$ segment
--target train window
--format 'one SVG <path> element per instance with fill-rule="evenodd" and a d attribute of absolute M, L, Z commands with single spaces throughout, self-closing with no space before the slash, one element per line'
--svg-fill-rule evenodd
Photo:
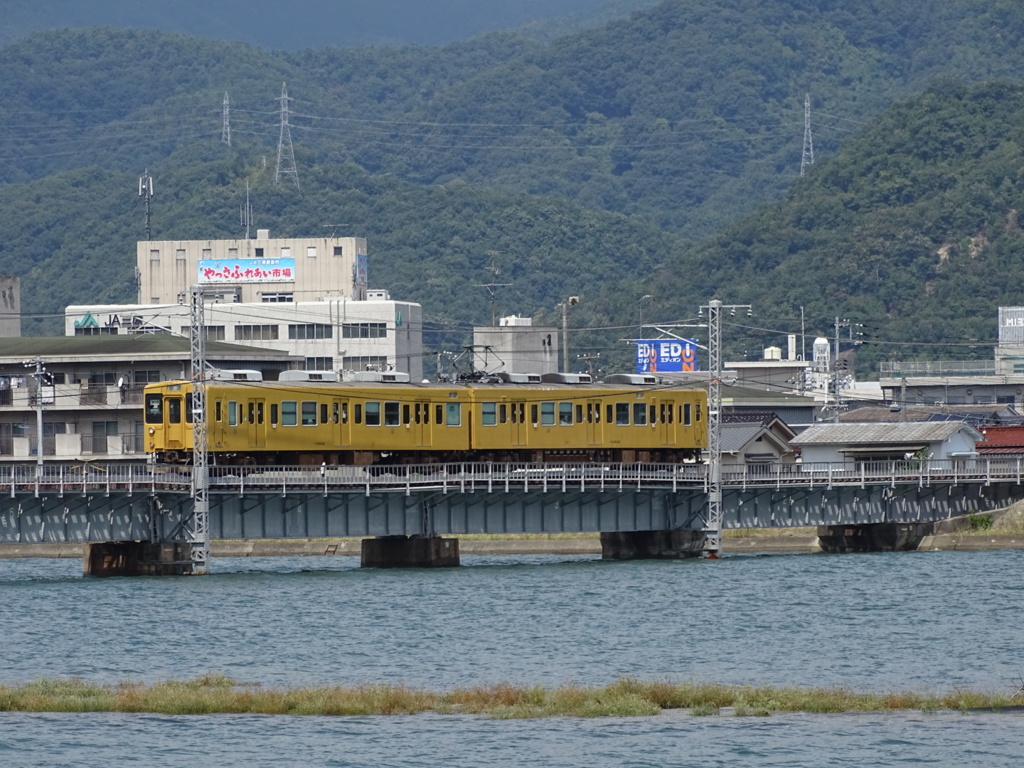
<path fill-rule="evenodd" d="M 399 402 L 389 401 L 384 403 L 384 426 L 400 426 L 400 406 Z"/>
<path fill-rule="evenodd" d="M 416 424 L 420 424 L 422 416 L 421 413 L 422 409 L 421 404 L 417 402 L 414 408 L 414 420 Z"/>
<path fill-rule="evenodd" d="M 219 422 L 223 420 L 223 414 L 222 401 L 218 399 L 215 403 L 215 421 Z"/>
<path fill-rule="evenodd" d="M 157 393 L 150 393 L 145 395 L 145 417 L 146 423 L 153 424 L 161 424 L 163 420 L 163 399 L 161 394 Z"/>
<path fill-rule="evenodd" d="M 314 401 L 303 401 L 301 409 L 302 425 L 305 426 L 317 426 L 317 403 Z"/>
<path fill-rule="evenodd" d="M 168 422 L 174 424 L 181 423 L 181 411 L 182 399 L 177 397 L 167 399 Z"/>
<path fill-rule="evenodd" d="M 506 404 L 502 403 L 499 407 L 499 422 L 504 425 L 508 420 L 508 409 Z"/>
<path fill-rule="evenodd" d="M 492 402 L 484 402 L 481 404 L 482 412 L 481 410 L 482 426 L 493 426 L 497 424 L 496 407 L 496 403 Z"/>
<path fill-rule="evenodd" d="M 341 423 L 346 424 L 348 423 L 348 402 L 346 401 L 341 403 Z"/>
<path fill-rule="evenodd" d="M 695 405 L 695 421 L 699 423 L 701 420 L 701 407 L 698 401 Z"/>
<path fill-rule="evenodd" d="M 661 424 L 667 423 L 666 412 L 666 406 L 664 402 L 661 402 L 659 409 L 659 416 L 660 416 L 659 420 Z"/>
<path fill-rule="evenodd" d="M 657 410 L 655 405 L 652 403 L 649 407 L 649 415 L 648 419 L 649 423 L 653 425 L 657 423 Z"/>
<path fill-rule="evenodd" d="M 691 403 L 686 403 L 682 405 L 682 413 L 681 420 L 684 426 L 690 426 L 692 417 L 691 412 Z"/>
<path fill-rule="evenodd" d="M 674 410 L 675 412 L 674 404 L 670 402 L 667 406 L 667 419 L 669 424 L 674 423 Z"/>
<path fill-rule="evenodd" d="M 402 420 L 405 425 L 409 425 L 411 422 L 411 408 L 409 404 L 404 404 L 402 409 L 403 413 L 403 417 Z"/>
<path fill-rule="evenodd" d="M 555 403 L 552 401 L 541 402 L 541 424 L 545 426 L 550 426 L 555 424 Z"/>
<path fill-rule="evenodd" d="M 322 403 L 320 406 L 320 423 L 325 424 L 329 423 L 329 413 L 328 404 Z"/>
<path fill-rule="evenodd" d="M 256 408 L 256 423 L 260 424 L 264 423 L 265 406 L 263 400 L 257 401 Z"/>
<path fill-rule="evenodd" d="M 647 412 L 646 405 L 641 402 L 633 403 L 633 424 L 637 426 L 644 426 L 648 423 L 646 418 Z"/>
<path fill-rule="evenodd" d="M 340 421 L 340 405 L 336 400 L 332 404 L 332 420 L 334 424 L 338 424 Z"/>
<path fill-rule="evenodd" d="M 572 403 L 568 402 L 559 402 L 559 424 L 570 426 L 573 424 L 572 407 Z"/>
<path fill-rule="evenodd" d="M 539 424 L 539 409 L 537 404 L 531 404 L 531 423 L 535 425 Z"/>
<path fill-rule="evenodd" d="M 354 404 L 354 421 L 357 425 L 362 423 L 362 408 L 361 404 Z"/>
<path fill-rule="evenodd" d="M 592 403 L 587 403 L 587 423 L 593 423 L 594 419 L 594 409 Z"/>
<path fill-rule="evenodd" d="M 281 405 L 282 425 L 285 426 L 297 426 L 297 401 L 282 401 Z"/>
<path fill-rule="evenodd" d="M 185 398 L 185 422 L 192 425 L 194 416 L 193 411 L 193 406 L 192 393 L 186 393 Z"/>
<path fill-rule="evenodd" d="M 518 411 L 519 423 L 526 423 L 525 408 L 525 403 L 519 402 L 521 403 L 516 404 L 518 407 Z"/>
<path fill-rule="evenodd" d="M 584 420 L 583 412 L 584 413 L 582 404 L 576 404 L 576 422 L 581 424 Z"/>
<path fill-rule="evenodd" d="M 594 419 L 595 423 L 601 423 L 601 413 L 600 404 L 596 404 L 594 407 Z"/>
<path fill-rule="evenodd" d="M 446 426 L 453 427 L 457 427 L 461 426 L 461 404 L 457 403 L 446 403 L 445 422 Z"/>
<path fill-rule="evenodd" d="M 605 417 L 605 421 L 610 424 L 613 423 L 613 405 L 609 403 L 610 404 L 606 404 Z"/>
<path fill-rule="evenodd" d="M 511 423 L 518 423 L 518 417 L 517 404 L 512 402 L 511 407 Z"/>
<path fill-rule="evenodd" d="M 630 424 L 629 411 L 629 402 L 617 402 L 615 405 L 615 424 L 622 426 L 627 426 Z"/>
<path fill-rule="evenodd" d="M 270 421 L 271 425 L 276 427 L 278 423 L 279 419 L 279 408 L 278 404 L 272 403 L 270 407 Z"/>
<path fill-rule="evenodd" d="M 255 401 L 248 401 L 248 421 L 250 424 L 255 423 Z"/>
<path fill-rule="evenodd" d="M 381 422 L 380 403 L 375 401 L 369 401 L 365 403 L 365 422 L 367 426 L 380 426 Z"/>
<path fill-rule="evenodd" d="M 435 408 L 435 423 L 440 424 L 444 423 L 444 405 L 437 404 Z"/>

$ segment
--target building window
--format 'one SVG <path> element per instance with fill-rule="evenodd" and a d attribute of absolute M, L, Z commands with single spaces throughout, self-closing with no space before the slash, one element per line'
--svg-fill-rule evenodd
<path fill-rule="evenodd" d="M 290 303 L 294 302 L 294 297 L 292 292 L 279 292 L 277 293 L 265 293 L 261 294 L 261 301 L 265 303 Z"/>
<path fill-rule="evenodd" d="M 291 248 L 287 246 L 282 246 L 280 250 L 280 254 L 281 258 L 291 258 Z"/>
<path fill-rule="evenodd" d="M 208 260 L 212 259 L 212 248 L 202 248 L 202 257 L 204 260 Z"/>
<path fill-rule="evenodd" d="M 346 323 L 342 325 L 343 338 L 383 338 L 387 336 L 387 327 L 386 323 Z"/>
<path fill-rule="evenodd" d="M 334 246 L 333 249 L 333 255 L 336 256 L 343 256 L 343 250 L 342 246 Z"/>
<path fill-rule="evenodd" d="M 181 261 L 186 260 L 186 253 L 185 249 L 178 248 L 175 252 L 176 260 Z"/>
<path fill-rule="evenodd" d="M 141 371 L 137 370 L 133 372 L 133 379 L 136 384 L 155 383 L 165 380 L 161 375 L 159 370 L 145 370 Z"/>
<path fill-rule="evenodd" d="M 205 336 L 206 340 L 222 341 L 226 339 L 225 330 L 225 326 L 204 326 L 205 330 Z M 180 334 L 186 337 L 190 336 L 191 330 L 189 326 L 180 326 Z"/>
<path fill-rule="evenodd" d="M 262 258 L 264 255 L 264 248 L 262 247 L 257 247 L 253 250 L 255 250 L 255 256 L 258 258 Z"/>
<path fill-rule="evenodd" d="M 308 371 L 329 371 L 333 369 L 333 357 L 305 357 L 304 368 Z"/>
<path fill-rule="evenodd" d="M 387 356 L 347 356 L 342 358 L 342 369 L 349 371 L 386 371 L 389 367 Z"/>
<path fill-rule="evenodd" d="M 150 257 L 150 261 L 160 261 L 160 251 L 157 249 L 151 249 L 149 253 Z"/>
<path fill-rule="evenodd" d="M 307 246 L 307 258 L 317 258 L 317 250 L 315 246 Z"/>
<path fill-rule="evenodd" d="M 294 340 L 323 339 L 328 339 L 333 337 L 333 327 L 328 324 L 311 323 L 307 324 L 289 324 L 288 329 L 288 338 Z"/>
<path fill-rule="evenodd" d="M 228 255 L 229 259 L 238 259 L 238 248 L 228 248 Z"/>
<path fill-rule="evenodd" d="M 279 325 L 237 325 L 234 329 L 234 339 L 240 341 L 254 341 L 277 340 L 279 337 Z"/>
<path fill-rule="evenodd" d="M 118 327 L 77 327 L 75 330 L 75 336 L 86 336 L 91 335 L 95 336 L 102 335 L 118 335 Z"/>

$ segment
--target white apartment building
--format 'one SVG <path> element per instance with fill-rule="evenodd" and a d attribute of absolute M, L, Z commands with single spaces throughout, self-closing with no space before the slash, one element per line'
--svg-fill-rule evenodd
<path fill-rule="evenodd" d="M 138 303 L 133 305 L 72 305 L 65 309 L 65 333 L 69 336 L 114 335 L 145 333 L 189 335 L 189 294 L 193 285 L 203 285 L 207 298 L 203 319 L 210 340 L 253 345 L 302 357 L 307 369 L 338 371 L 342 376 L 364 370 L 394 370 L 408 373 L 415 382 L 423 378 L 422 311 L 418 303 L 393 301 L 387 291 L 368 289 L 366 242 L 364 238 L 270 238 L 268 230 L 258 230 L 256 239 L 176 241 L 141 241 L 137 246 Z"/>

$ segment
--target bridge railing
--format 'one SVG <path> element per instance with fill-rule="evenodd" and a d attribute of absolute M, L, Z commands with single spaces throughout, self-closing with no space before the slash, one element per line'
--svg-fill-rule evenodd
<path fill-rule="evenodd" d="M 430 489 L 442 492 L 585 491 L 655 488 L 685 489 L 708 488 L 707 466 L 702 464 L 526 463 L 452 463 L 444 464 L 383 466 L 340 466 L 210 467 L 210 486 L 215 492 L 266 492 L 354 490 L 363 492 Z M 1010 481 L 1020 484 L 1024 475 L 1024 454 L 981 458 L 831 463 L 758 464 L 722 467 L 723 487 L 776 487 L 887 484 L 917 484 Z M 81 464 L 71 465 L 45 465 L 40 469 L 36 464 L 0 465 L 0 492 L 79 493 L 191 491 L 191 467 L 137 463 Z"/>

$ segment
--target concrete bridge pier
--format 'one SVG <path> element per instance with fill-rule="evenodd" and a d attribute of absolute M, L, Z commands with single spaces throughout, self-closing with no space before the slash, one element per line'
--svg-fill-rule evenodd
<path fill-rule="evenodd" d="M 932 521 L 921 523 L 887 523 L 856 525 L 828 526 L 818 526 L 819 544 L 823 552 L 834 553 L 906 551 L 916 550 L 926 535 L 932 534 L 935 525 Z"/>
<path fill-rule="evenodd" d="M 443 538 L 439 536 L 410 536 L 399 535 L 364 539 L 361 543 L 361 568 L 430 567 L 454 567 L 460 565 L 459 542 L 457 538 Z"/>
<path fill-rule="evenodd" d="M 85 544 L 83 556 L 83 574 L 89 576 L 190 575 L 194 572 L 191 557 L 191 542 L 156 543 L 141 541 L 116 541 Z"/>
<path fill-rule="evenodd" d="M 602 559 L 609 560 L 653 559 L 679 559 L 701 557 L 703 536 L 701 531 L 683 529 L 685 530 L 664 530 L 601 532 Z"/>

